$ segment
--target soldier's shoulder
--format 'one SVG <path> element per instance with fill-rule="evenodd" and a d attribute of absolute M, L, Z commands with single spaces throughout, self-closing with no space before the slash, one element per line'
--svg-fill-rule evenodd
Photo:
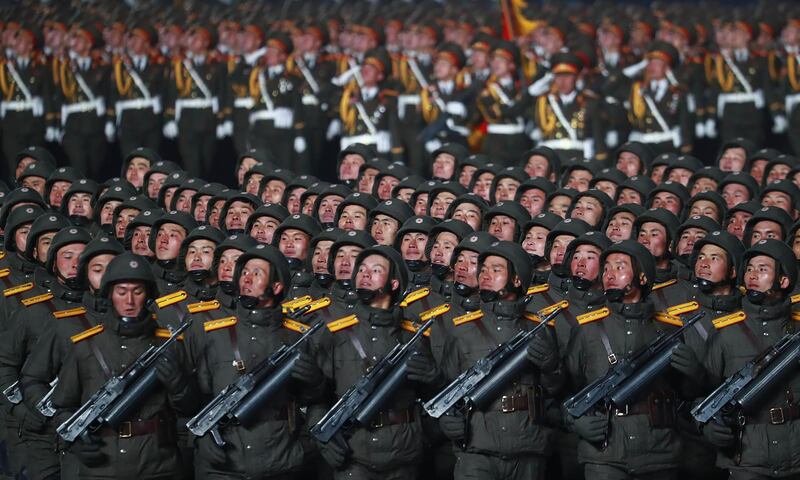
<path fill-rule="evenodd" d="M 744 321 L 747 317 L 744 311 L 738 311 L 736 312 L 718 317 L 712 320 L 712 323 L 717 330 L 723 329 L 732 325 L 738 324 Z"/>
<path fill-rule="evenodd" d="M 606 318 L 611 315 L 611 310 L 607 307 L 603 307 L 577 316 L 576 319 L 579 325 L 583 326 L 597 321 Z"/>

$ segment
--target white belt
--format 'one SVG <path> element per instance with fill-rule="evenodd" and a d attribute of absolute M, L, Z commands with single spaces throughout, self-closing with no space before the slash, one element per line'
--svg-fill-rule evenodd
<path fill-rule="evenodd" d="M 125 100 L 117 101 L 115 104 L 117 123 L 119 125 L 122 114 L 125 110 L 131 110 L 152 109 L 154 114 L 159 114 L 162 110 L 160 97 L 156 96 L 156 97 Z"/>
<path fill-rule="evenodd" d="M 398 96 L 398 117 L 403 120 L 405 113 L 406 107 L 410 105 L 416 106 L 420 104 L 420 99 L 419 95 L 415 94 L 406 94 Z"/>
<path fill-rule="evenodd" d="M 355 143 L 360 143 L 370 145 L 376 145 L 376 148 L 379 153 L 388 153 L 391 149 L 390 135 L 388 131 L 378 131 L 375 135 L 369 134 L 365 134 L 350 136 L 343 136 L 340 140 L 340 148 L 343 150 Z"/>
<path fill-rule="evenodd" d="M 43 115 L 43 104 L 41 98 L 37 96 L 32 98 L 32 100 L 4 101 L 0 103 L 0 118 L 5 117 L 6 112 L 11 111 L 19 112 L 31 110 L 33 115 L 37 117 Z"/>
<path fill-rule="evenodd" d="M 235 108 L 251 109 L 255 105 L 255 100 L 251 97 L 241 97 L 235 99 L 233 104 Z"/>
<path fill-rule="evenodd" d="M 181 112 L 184 109 L 196 109 L 211 108 L 212 112 L 216 114 L 219 110 L 218 97 L 213 97 L 209 98 L 176 99 L 175 103 L 175 118 L 176 122 L 180 122 Z"/>
<path fill-rule="evenodd" d="M 304 95 L 303 95 L 301 100 L 303 105 L 310 106 L 315 106 L 319 105 L 319 101 L 317 97 L 314 95 L 310 94 L 306 94 Z"/>
<path fill-rule="evenodd" d="M 672 142 L 677 149 L 681 144 L 681 137 L 679 129 L 677 127 L 668 132 L 654 132 L 646 133 L 638 131 L 634 131 L 630 133 L 628 140 L 651 144 L 654 144 L 666 142 Z"/>
<path fill-rule="evenodd" d="M 102 117 L 105 113 L 105 103 L 103 97 L 97 97 L 92 101 L 87 101 L 61 105 L 61 118 L 62 126 L 65 125 L 69 116 L 74 113 L 80 113 L 92 111 L 96 112 L 97 116 Z"/>
<path fill-rule="evenodd" d="M 787 114 L 787 116 L 791 114 L 794 108 L 800 101 L 800 93 L 794 93 L 785 97 L 785 107 Z"/>
<path fill-rule="evenodd" d="M 542 140 L 539 144 L 539 146 L 545 146 L 555 150 L 584 150 L 586 142 L 588 141 L 574 140 L 567 138 L 563 138 L 559 139 Z"/>
<path fill-rule="evenodd" d="M 520 124 L 488 124 L 487 129 L 488 133 L 505 135 L 509 135 L 520 134 L 524 133 L 524 125 Z"/>
<path fill-rule="evenodd" d="M 262 109 L 249 114 L 249 122 L 251 125 L 258 121 L 265 120 L 270 120 L 275 122 L 275 128 L 279 128 L 284 129 L 290 128 L 292 123 L 291 119 L 287 122 L 281 123 L 280 121 L 276 121 L 281 111 L 278 109 L 270 110 Z"/>
<path fill-rule="evenodd" d="M 723 114 L 725 105 L 728 103 L 747 103 L 751 102 L 755 104 L 755 107 L 760 109 L 764 107 L 764 96 L 762 90 L 757 90 L 753 92 L 729 93 L 723 93 L 718 95 L 717 102 L 717 114 L 720 118 Z"/>
<path fill-rule="evenodd" d="M 449 129 L 454 132 L 459 134 L 464 137 L 468 137 L 472 132 L 467 127 L 456 125 L 452 117 L 451 117 L 446 120 L 446 124 Z"/>

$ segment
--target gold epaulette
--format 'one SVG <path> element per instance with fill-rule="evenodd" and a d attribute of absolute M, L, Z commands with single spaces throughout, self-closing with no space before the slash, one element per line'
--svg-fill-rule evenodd
<path fill-rule="evenodd" d="M 400 303 L 399 306 L 404 308 L 417 301 L 428 296 L 430 293 L 430 288 L 426 287 L 423 287 L 406 295 Z"/>
<path fill-rule="evenodd" d="M 10 275 L 10 273 L 11 273 L 9 268 L 3 268 L 5 269 L 0 269 L 0 278 L 4 278 Z"/>
<path fill-rule="evenodd" d="M 417 333 L 419 327 L 414 324 L 414 323 L 410 321 L 405 320 L 400 323 L 400 327 L 405 330 L 410 332 L 411 333 Z M 423 336 L 430 336 L 430 329 L 427 329 L 423 334 Z"/>
<path fill-rule="evenodd" d="M 800 312 L 793 312 L 792 315 L 792 320 L 795 321 L 800 321 Z"/>
<path fill-rule="evenodd" d="M 446 303 L 435 307 L 434 307 L 421 313 L 419 316 L 420 321 L 425 322 L 432 318 L 442 315 L 450 311 L 451 307 L 450 303 Z"/>
<path fill-rule="evenodd" d="M 162 328 L 156 328 L 154 333 L 157 338 L 161 338 L 166 339 L 170 338 L 172 336 L 172 332 L 168 329 Z M 185 335 L 181 334 L 176 338 L 180 341 L 184 341 L 184 336 Z"/>
<path fill-rule="evenodd" d="M 577 316 L 576 319 L 580 325 L 584 325 L 608 317 L 611 313 L 610 309 L 604 306 L 603 308 L 582 314 Z"/>
<path fill-rule="evenodd" d="M 189 304 L 187 308 L 188 312 L 193 314 L 219 309 L 220 305 L 219 301 L 215 300 L 211 300 L 209 301 L 205 301 Z"/>
<path fill-rule="evenodd" d="M 282 313 L 286 314 L 292 311 L 303 307 L 311 303 L 313 299 L 310 295 L 306 295 L 282 303 L 281 305 Z"/>
<path fill-rule="evenodd" d="M 566 300 L 562 300 L 558 302 L 549 306 L 543 308 L 537 312 L 540 315 L 544 315 L 544 316 L 548 315 L 554 311 L 559 308 L 564 309 L 569 308 L 569 302 Z"/>
<path fill-rule="evenodd" d="M 656 312 L 654 316 L 655 319 L 660 322 L 663 323 L 679 327 L 683 326 L 683 322 L 679 317 L 662 312 Z"/>
<path fill-rule="evenodd" d="M 204 331 L 209 332 L 233 326 L 237 324 L 238 320 L 236 316 L 231 316 L 219 319 L 211 320 L 204 323 Z"/>
<path fill-rule="evenodd" d="M 288 318 L 283 320 L 282 326 L 286 328 L 302 334 L 306 332 L 309 328 L 309 326 L 303 323 Z"/>
<path fill-rule="evenodd" d="M 30 290 L 35 287 L 33 283 L 29 282 L 29 283 L 22 284 L 17 286 L 8 288 L 3 291 L 4 297 L 8 297 L 16 295 Z"/>
<path fill-rule="evenodd" d="M 159 298 L 155 301 L 159 309 L 175 304 L 188 298 L 188 295 L 185 291 L 181 290 L 170 294 L 163 296 Z"/>
<path fill-rule="evenodd" d="M 85 307 L 81 307 L 53 312 L 53 316 L 57 319 L 69 318 L 85 314 L 87 311 Z"/>
<path fill-rule="evenodd" d="M 791 296 L 791 304 L 796 304 L 796 303 L 800 302 L 800 294 L 796 294 Z"/>
<path fill-rule="evenodd" d="M 94 336 L 104 331 L 104 325 L 97 325 L 82 332 L 77 334 L 70 337 L 73 344 L 76 344 L 84 340 Z"/>
<path fill-rule="evenodd" d="M 343 330 L 359 323 L 359 321 L 355 314 L 352 314 L 347 316 L 330 322 L 326 325 L 329 331 L 333 333 Z"/>
<path fill-rule="evenodd" d="M 677 279 L 671 279 L 673 280 L 668 280 L 668 281 L 657 284 L 652 287 L 652 291 L 653 291 L 673 285 L 673 284 L 677 283 Z"/>
<path fill-rule="evenodd" d="M 51 293 L 46 293 L 31 297 L 21 300 L 21 303 L 26 307 L 27 307 L 50 300 L 55 296 Z"/>
<path fill-rule="evenodd" d="M 457 326 L 474 321 L 483 317 L 483 312 L 479 310 L 475 310 L 477 311 L 470 312 L 466 314 L 453 318 L 453 325 Z"/>
<path fill-rule="evenodd" d="M 549 290 L 549 286 L 548 282 L 543 284 L 537 285 L 529 287 L 526 293 L 526 295 L 531 295 L 539 293 L 548 291 Z"/>
<path fill-rule="evenodd" d="M 538 314 L 529 312 L 526 312 L 524 315 L 526 319 L 536 323 L 540 323 L 541 319 L 541 318 Z M 550 320 L 548 323 L 549 326 L 555 326 L 555 320 Z"/>
<path fill-rule="evenodd" d="M 672 316 L 676 316 L 698 310 L 700 307 L 699 303 L 694 301 L 681 304 L 670 307 L 667 308 L 666 313 Z"/>
<path fill-rule="evenodd" d="M 0 260 L 1 260 L 6 257 L 6 252 L 3 250 L 1 251 L 0 252 Z"/>
<path fill-rule="evenodd" d="M 737 312 L 714 319 L 712 322 L 715 328 L 719 329 L 735 324 L 742 322 L 746 319 L 746 315 L 742 310 Z"/>
<path fill-rule="evenodd" d="M 332 302 L 331 297 L 323 297 L 313 301 L 303 307 L 304 310 L 302 315 L 307 315 L 314 312 L 328 307 Z"/>

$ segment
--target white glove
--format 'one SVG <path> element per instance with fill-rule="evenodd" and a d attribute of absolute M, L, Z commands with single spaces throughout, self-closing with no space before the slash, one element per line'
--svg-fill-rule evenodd
<path fill-rule="evenodd" d="M 528 88 L 528 93 L 534 97 L 542 95 L 547 93 L 554 78 L 554 76 L 550 71 L 541 78 L 532 84 Z"/>
<path fill-rule="evenodd" d="M 425 144 L 425 148 L 428 153 L 432 153 L 436 150 L 441 147 L 442 144 L 440 140 L 436 139 L 428 140 Z"/>
<path fill-rule="evenodd" d="M 222 139 L 231 135 L 232 131 L 232 121 L 228 120 L 217 126 L 216 131 L 216 135 L 217 139 Z"/>
<path fill-rule="evenodd" d="M 697 122 L 695 125 L 695 137 L 698 138 L 704 138 L 706 135 L 706 130 L 704 122 Z"/>
<path fill-rule="evenodd" d="M 376 141 L 375 143 L 377 151 L 380 153 L 389 153 L 392 147 L 391 142 L 391 137 L 389 132 L 377 132 L 374 136 Z"/>
<path fill-rule="evenodd" d="M 705 133 L 707 138 L 713 139 L 717 137 L 717 133 L 715 119 L 710 118 L 705 121 Z"/>
<path fill-rule="evenodd" d="M 785 133 L 788 127 L 788 123 L 787 118 L 783 115 L 778 115 L 774 117 L 773 122 L 772 132 L 775 134 L 780 134 Z"/>
<path fill-rule="evenodd" d="M 45 136 L 45 140 L 48 142 L 57 142 L 59 137 L 58 128 L 50 126 L 46 128 Z"/>
<path fill-rule="evenodd" d="M 177 137 L 178 133 L 178 127 L 176 122 L 173 120 L 166 123 L 163 127 L 163 136 L 169 139 L 173 139 Z"/>
<path fill-rule="evenodd" d="M 623 74 L 629 78 L 633 78 L 637 76 L 640 72 L 646 68 L 648 61 L 647 59 L 644 59 L 639 62 L 633 65 L 631 65 L 623 69 Z"/>
<path fill-rule="evenodd" d="M 274 123 L 275 128 L 286 129 L 291 128 L 293 123 L 293 113 L 291 109 L 284 107 L 279 107 L 274 109 L 274 113 L 275 111 Z"/>
<path fill-rule="evenodd" d="M 613 130 L 606 132 L 606 146 L 611 147 L 611 148 L 616 147 L 619 143 L 619 135 L 618 131 L 614 130 Z"/>
<path fill-rule="evenodd" d="M 305 138 L 301 136 L 299 136 L 294 138 L 294 148 L 295 152 L 299 154 L 305 152 L 307 148 L 307 144 Z"/>
<path fill-rule="evenodd" d="M 467 114 L 466 106 L 461 102 L 451 101 L 446 103 L 445 107 L 448 114 L 461 117 L 465 117 Z"/>
<path fill-rule="evenodd" d="M 109 143 L 113 142 L 115 137 L 116 131 L 115 125 L 110 121 L 107 121 L 105 125 L 104 131 L 106 138 Z"/>
<path fill-rule="evenodd" d="M 333 119 L 330 123 L 326 131 L 326 140 L 330 141 L 337 136 L 341 135 L 342 129 L 342 122 L 338 119 Z"/>

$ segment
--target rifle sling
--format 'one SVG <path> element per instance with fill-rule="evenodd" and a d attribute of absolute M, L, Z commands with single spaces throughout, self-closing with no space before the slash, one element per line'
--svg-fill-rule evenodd
<path fill-rule="evenodd" d="M 93 338 L 88 338 L 86 341 L 93 355 L 97 361 L 101 369 L 107 378 L 111 378 L 112 372 L 107 363 L 102 353 L 99 349 Z M 84 314 L 77 315 L 77 317 L 81 323 L 82 327 L 86 330 L 93 327 Z M 55 314 L 57 310 L 51 300 L 43 302 L 48 309 L 54 314 Z"/>
<path fill-rule="evenodd" d="M 241 356 L 240 350 L 238 344 L 238 337 L 236 325 L 235 325 L 227 329 L 229 336 L 232 350 L 234 358 L 233 365 L 236 369 L 239 374 L 243 374 L 246 368 Z"/>
<path fill-rule="evenodd" d="M 601 319 L 601 321 L 597 322 L 598 329 L 600 334 L 600 338 L 604 348 L 606 351 L 609 364 L 617 364 L 617 357 L 613 351 L 607 331 L 604 324 Z"/>

